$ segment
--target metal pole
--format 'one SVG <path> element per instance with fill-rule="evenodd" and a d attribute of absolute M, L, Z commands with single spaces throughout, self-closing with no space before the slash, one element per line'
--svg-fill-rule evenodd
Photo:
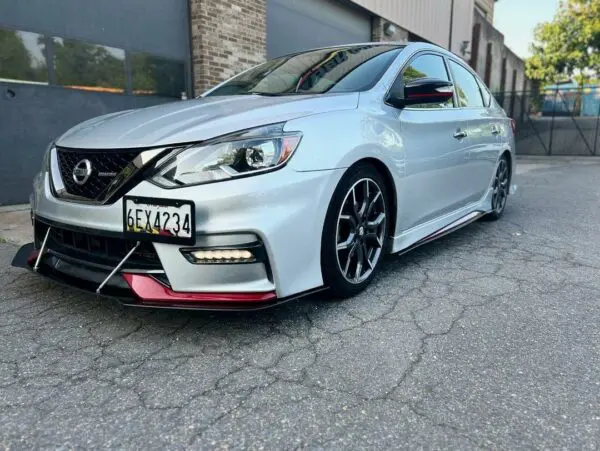
<path fill-rule="evenodd" d="M 554 126 L 556 111 L 556 107 L 558 92 L 558 87 L 555 92 L 552 115 L 550 130 L 550 134 L 548 150 L 548 155 L 551 155 L 552 151 L 553 137 Z"/>
<path fill-rule="evenodd" d="M 529 97 L 528 92 L 526 89 L 526 81 L 524 84 L 524 88 L 522 93 L 521 102 L 520 121 L 521 125 L 524 121 L 524 119 L 526 104 L 527 99 L 526 96 Z"/>
<path fill-rule="evenodd" d="M 101 290 L 108 282 L 121 268 L 124 264 L 140 245 L 140 244 L 139 240 L 136 244 L 127 254 L 122 260 L 112 271 L 106 278 L 99 286 L 96 291 L 97 294 L 99 294 Z"/>
<path fill-rule="evenodd" d="M 600 129 L 600 90 L 597 86 L 595 95 L 598 100 L 598 108 L 596 124 L 596 131 L 595 135 L 593 151 L 593 155 L 596 155 L 597 146 L 599 133 Z"/>
<path fill-rule="evenodd" d="M 448 50 L 452 52 L 452 48 L 453 28 L 454 6 L 454 0 L 451 0 L 450 18 L 449 31 L 449 37 Z"/>
<path fill-rule="evenodd" d="M 40 262 L 46 247 L 47 241 L 52 227 L 48 227 L 47 231 L 44 238 L 43 242 L 34 265 L 33 270 L 37 272 L 38 270 L 39 264 Z"/>

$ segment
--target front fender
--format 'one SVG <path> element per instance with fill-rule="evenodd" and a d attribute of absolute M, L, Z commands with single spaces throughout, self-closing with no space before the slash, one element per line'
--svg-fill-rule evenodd
<path fill-rule="evenodd" d="M 400 176 L 404 174 L 405 156 L 401 137 L 385 120 L 375 115 L 363 113 L 353 110 L 315 115 L 297 119 L 286 122 L 285 131 L 301 131 L 303 135 L 300 145 L 295 154 L 288 163 L 293 170 L 300 171 L 314 171 L 346 168 L 358 161 L 367 158 L 376 158 L 386 165 L 392 174 Z"/>
<path fill-rule="evenodd" d="M 288 164 L 293 170 L 303 172 L 309 171 L 342 170 L 364 159 L 375 159 L 385 165 L 391 175 L 396 203 L 402 198 L 401 193 L 406 191 L 405 168 L 406 164 L 405 151 L 401 137 L 396 130 L 397 118 L 384 115 L 380 116 L 353 111 L 311 116 L 291 121 L 286 124 L 286 131 L 301 131 L 303 136 L 300 146 Z"/>

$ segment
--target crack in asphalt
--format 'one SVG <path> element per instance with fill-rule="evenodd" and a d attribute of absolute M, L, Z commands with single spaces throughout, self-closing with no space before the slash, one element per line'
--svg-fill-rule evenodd
<path fill-rule="evenodd" d="M 240 314 L 132 310 L 96 297 L 76 294 L 8 265 L 16 247 L 0 243 L 0 342 L 0 445 L 10 447 L 139 447 L 142 443 L 149 448 L 382 448 L 401 447 L 512 448 L 528 443 L 535 447 L 585 448 L 597 443 L 600 432 L 600 396 L 598 332 L 600 277 L 600 254 L 590 251 L 579 237 L 587 222 L 561 235 L 559 229 L 538 230 L 526 214 L 527 208 L 542 191 L 512 198 L 504 220 L 494 223 L 477 223 L 405 255 L 387 257 L 374 284 L 355 298 L 333 302 L 324 293 L 265 312 Z M 549 182 L 541 170 L 524 174 L 531 191 Z M 578 177 L 596 177 L 585 165 Z M 600 250 L 600 240 L 589 245 Z M 569 411 L 565 418 L 554 412 Z M 522 424 L 514 418 L 530 418 Z"/>

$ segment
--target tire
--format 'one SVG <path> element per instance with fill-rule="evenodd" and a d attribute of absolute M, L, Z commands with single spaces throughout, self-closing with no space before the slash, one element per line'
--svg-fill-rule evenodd
<path fill-rule="evenodd" d="M 334 297 L 341 298 L 351 297 L 365 289 L 374 277 L 385 253 L 390 221 L 388 217 L 389 207 L 389 198 L 384 177 L 370 164 L 358 164 L 347 171 L 338 184 L 330 202 L 326 216 L 322 235 L 321 250 L 321 265 L 324 282 Z"/>
<path fill-rule="evenodd" d="M 492 211 L 483 218 L 489 221 L 495 221 L 500 219 L 503 215 L 506 207 L 507 199 L 509 194 L 511 177 L 510 170 L 510 164 L 507 156 L 504 153 L 499 160 L 494 177 L 493 186 L 492 207 Z"/>

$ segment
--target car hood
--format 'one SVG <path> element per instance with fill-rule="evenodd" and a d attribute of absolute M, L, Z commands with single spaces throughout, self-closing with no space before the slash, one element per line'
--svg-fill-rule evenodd
<path fill-rule="evenodd" d="M 277 123 L 313 114 L 357 108 L 358 93 L 343 94 L 311 95 L 295 95 L 279 97 L 271 97 L 250 95 L 209 97 L 169 103 L 151 107 L 114 113 L 92 119 L 75 126 L 60 137 L 55 143 L 59 146 L 71 148 L 116 149 L 161 146 L 201 141 L 237 131 L 268 124 Z"/>

